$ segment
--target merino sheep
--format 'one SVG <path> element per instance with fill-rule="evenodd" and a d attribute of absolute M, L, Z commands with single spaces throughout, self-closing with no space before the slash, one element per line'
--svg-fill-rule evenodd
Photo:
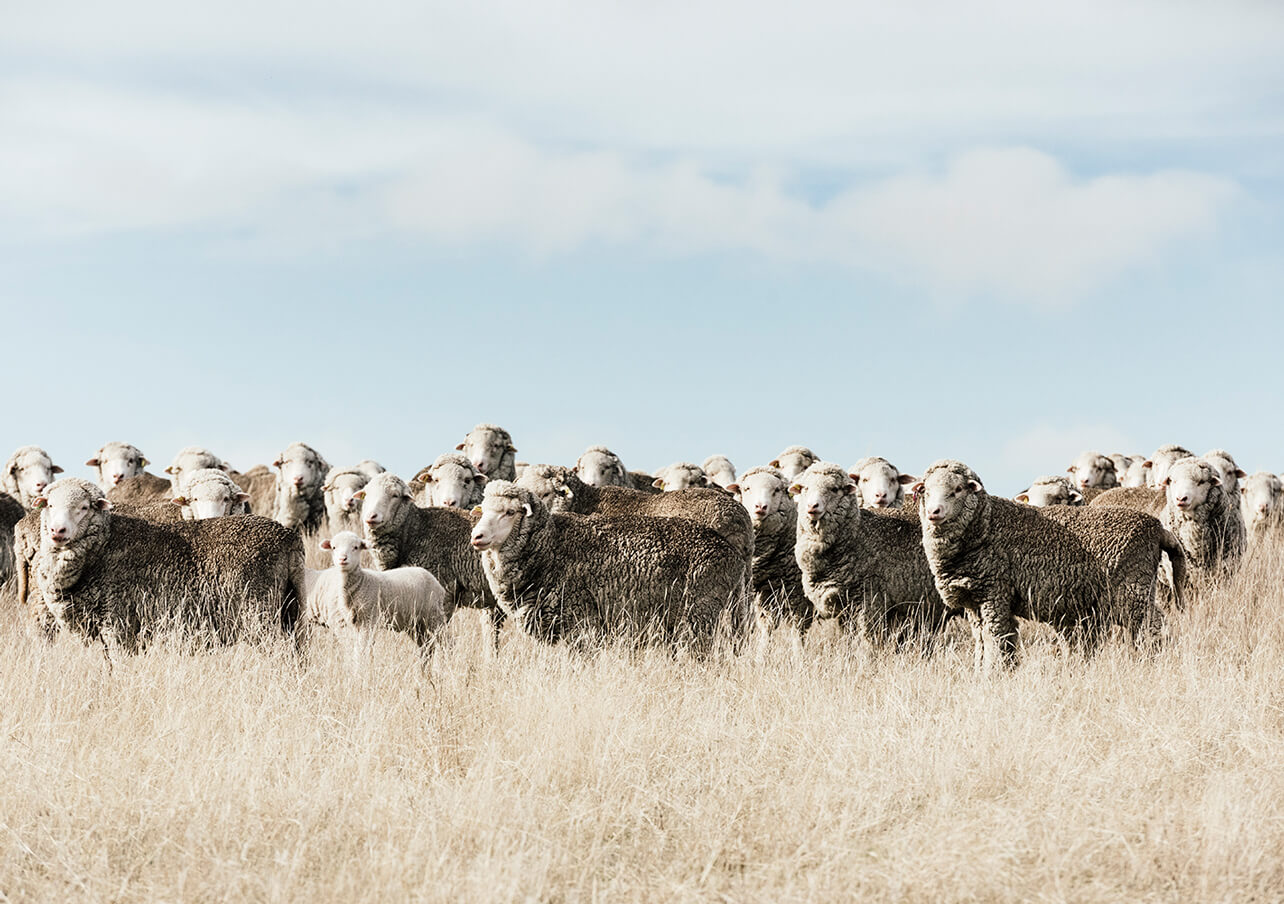
<path fill-rule="evenodd" d="M 45 450 L 37 446 L 29 445 L 17 448 L 11 455 L 5 465 L 4 472 L 0 477 L 0 490 L 18 500 L 26 510 L 31 510 L 34 502 L 54 480 L 54 474 L 62 473 L 63 469 L 53 463 L 51 458 Z"/>
<path fill-rule="evenodd" d="M 923 550 L 919 525 L 911 513 L 870 511 L 862 507 L 860 493 L 853 478 L 840 465 L 816 461 L 788 486 L 798 508 L 795 551 L 806 595 L 820 618 L 838 617 L 844 625 L 853 626 L 870 642 L 879 646 L 888 639 L 907 640 L 911 635 L 929 640 L 939 633 L 948 615 L 939 596 Z"/>
<path fill-rule="evenodd" d="M 275 503 L 273 509 L 273 519 L 287 527 L 305 531 L 315 531 L 322 527 L 327 516 L 323 488 L 329 465 L 316 450 L 302 442 L 293 442 L 272 462 L 277 471 L 275 482 Z"/>
<path fill-rule="evenodd" d="M 469 544 L 475 518 L 463 511 L 444 507 L 422 508 L 414 505 L 408 485 L 393 474 L 385 473 L 375 477 L 357 494 L 362 500 L 363 534 L 377 569 L 382 570 L 416 565 L 430 571 L 445 588 L 444 611 L 447 621 L 458 607 L 485 609 L 491 624 L 492 642 L 496 648 L 505 615 L 492 594 L 479 557 Z"/>
<path fill-rule="evenodd" d="M 446 593 L 440 582 L 426 569 L 414 566 L 378 571 L 361 567 L 361 551 L 367 548 L 366 542 L 354 532 L 344 530 L 319 543 L 320 548 L 331 552 L 332 567 L 321 572 L 310 589 L 307 602 L 309 620 L 351 636 L 354 665 L 359 664 L 360 650 L 369 648 L 375 627 L 408 633 L 423 653 L 431 652 L 445 620 L 443 604 Z"/>
<path fill-rule="evenodd" d="M 243 472 L 232 470 L 227 473 L 233 482 L 250 496 L 247 503 L 248 513 L 258 514 L 267 517 L 272 517 L 275 505 L 277 476 L 266 465 L 258 464 Z"/>
<path fill-rule="evenodd" d="M 1189 458 L 1176 461 L 1169 468 L 1162 485 L 1165 495 L 1165 505 L 1159 519 L 1180 541 L 1192 579 L 1204 581 L 1229 573 L 1237 565 L 1246 545 L 1246 532 L 1239 514 L 1240 499 L 1225 492 L 1218 469 L 1201 459 Z"/>
<path fill-rule="evenodd" d="M 198 470 L 207 469 L 230 470 L 229 466 L 222 459 L 203 447 L 195 446 L 188 446 L 179 451 L 165 471 L 170 476 L 171 496 L 183 495 L 186 491 L 186 475 Z"/>
<path fill-rule="evenodd" d="M 1056 505 L 1082 506 L 1086 504 L 1083 494 L 1073 486 L 1069 479 L 1058 475 L 1048 475 L 1036 479 L 1028 489 L 1014 497 L 1016 501 L 1037 507 Z"/>
<path fill-rule="evenodd" d="M 250 496 L 241 489 L 224 470 L 210 468 L 193 471 L 185 477 L 187 488 L 186 494 L 174 497 L 170 502 L 180 510 L 182 519 L 191 521 L 249 513 L 248 509 Z"/>
<path fill-rule="evenodd" d="M 780 469 L 787 479 L 793 480 L 811 465 L 820 460 L 819 456 L 806 447 L 798 445 L 790 445 L 783 452 L 769 463 L 770 466 Z"/>
<path fill-rule="evenodd" d="M 579 479 L 587 485 L 595 487 L 612 486 L 630 488 L 632 484 L 629 473 L 619 456 L 606 447 L 598 445 L 587 448 L 577 460 L 574 469 Z"/>
<path fill-rule="evenodd" d="M 410 483 L 417 504 L 427 506 L 435 505 L 470 510 L 480 503 L 487 477 L 479 471 L 467 456 L 454 452 L 440 455 L 429 468 L 422 469 Z M 416 483 L 420 484 L 420 488 L 416 493 Z"/>
<path fill-rule="evenodd" d="M 1258 546 L 1269 537 L 1276 536 L 1284 529 L 1284 484 L 1276 474 L 1260 471 L 1248 477 L 1240 488 L 1241 502 L 1241 515 L 1247 530 L 1250 546 Z"/>
<path fill-rule="evenodd" d="M 1124 488 L 1134 488 L 1147 486 L 1148 469 L 1147 464 L 1148 459 L 1143 455 L 1141 456 L 1129 456 L 1126 469 L 1119 477 L 1120 486 Z"/>
<path fill-rule="evenodd" d="M 327 473 L 322 487 L 328 530 L 332 537 L 343 531 L 355 532 L 361 529 L 361 500 L 357 494 L 368 483 L 372 476 L 361 470 L 359 466 L 348 468 L 332 467 Z"/>
<path fill-rule="evenodd" d="M 142 474 L 125 478 L 107 492 L 107 498 L 114 504 L 128 504 L 143 505 L 169 499 L 173 493 L 173 485 L 171 480 L 145 472 Z"/>
<path fill-rule="evenodd" d="M 85 464 L 95 470 L 95 481 L 106 493 L 117 486 L 124 479 L 143 475 L 149 462 L 138 447 L 120 442 L 107 442 Z"/>
<path fill-rule="evenodd" d="M 551 513 L 532 492 L 509 481 L 492 481 L 487 485 L 480 518 L 470 541 L 482 554 L 482 565 L 496 599 L 526 632 L 548 643 L 588 635 L 688 645 L 698 654 L 710 650 L 718 627 L 725 620 L 737 640 L 746 627 L 749 560 L 713 530 L 685 519 L 634 516 L 594 517 Z"/>
<path fill-rule="evenodd" d="M 676 462 L 655 472 L 653 486 L 666 492 L 670 492 L 700 487 L 708 487 L 710 482 L 704 472 L 699 466 L 689 462 Z"/>
<path fill-rule="evenodd" d="M 914 489 L 922 528 L 922 544 L 939 593 L 947 608 L 964 610 L 975 640 L 974 660 L 978 669 L 1015 663 L 1017 647 L 1016 616 L 1048 622 L 1064 637 L 1092 650 L 1099 638 L 1101 613 L 1109 594 L 1104 566 L 1069 527 L 1045 516 L 1042 510 L 988 494 L 976 473 L 960 462 L 943 459 L 930 466 Z"/>
<path fill-rule="evenodd" d="M 1110 457 L 1094 451 L 1083 451 L 1065 470 L 1073 476 L 1074 483 L 1081 494 L 1087 497 L 1092 490 L 1103 490 L 1118 487 L 1118 481 L 1115 463 Z"/>
<path fill-rule="evenodd" d="M 533 465 L 517 484 L 534 493 L 551 512 L 587 515 L 664 517 L 683 518 L 711 527 L 748 558 L 754 553 L 754 529 L 746 511 L 730 494 L 720 489 L 697 488 L 651 495 L 619 487 L 596 487 L 585 484 L 573 470 L 555 465 Z"/>
<path fill-rule="evenodd" d="M 1144 486 L 1136 487 L 1117 487 L 1103 492 L 1092 499 L 1088 504 L 1092 507 L 1114 506 L 1127 508 L 1157 517 L 1163 510 L 1165 503 L 1165 495 L 1163 489 Z"/>
<path fill-rule="evenodd" d="M 1143 463 L 1143 467 L 1146 471 L 1146 485 L 1152 487 L 1160 487 L 1174 462 L 1187 458 L 1193 458 L 1194 454 L 1189 450 L 1179 445 L 1173 444 L 1163 445 Z"/>
<path fill-rule="evenodd" d="M 26 510 L 19 501 L 7 493 L 0 492 L 0 583 L 7 581 L 15 572 L 15 528 L 25 515 Z"/>
<path fill-rule="evenodd" d="M 40 498 L 39 545 L 22 586 L 34 583 L 41 604 L 57 623 L 89 639 L 113 637 L 131 652 L 155 629 L 170 620 L 227 642 L 238 639 L 254 628 L 274 625 L 293 633 L 304 592 L 302 543 L 296 534 L 266 519 L 253 516 L 161 524 L 112 513 L 112 505 L 96 485 L 76 478 L 64 478 L 52 484 Z"/>
<path fill-rule="evenodd" d="M 463 451 L 475 468 L 489 480 L 513 480 L 515 476 L 515 456 L 516 448 L 508 431 L 493 424 L 482 423 L 475 426 L 467 435 L 464 441 L 455 447 L 457 451 Z"/>
<path fill-rule="evenodd" d="M 904 503 L 904 486 L 917 482 L 914 476 L 902 473 L 886 459 L 879 457 L 865 457 L 856 462 L 848 472 L 860 491 L 861 503 L 864 507 L 872 509 L 901 509 Z"/>
<path fill-rule="evenodd" d="M 751 584 L 755 614 L 760 631 L 764 637 L 784 621 L 793 628 L 795 637 L 801 638 L 811 625 L 815 614 L 813 605 L 806 595 L 795 553 L 797 507 L 789 491 L 789 482 L 778 468 L 756 466 L 727 487 L 750 515 L 754 534 Z"/>
<path fill-rule="evenodd" d="M 736 482 L 736 472 L 734 466 L 725 455 L 714 455 L 707 458 L 701 466 L 702 469 L 711 483 L 726 489 L 732 484 Z"/>
<path fill-rule="evenodd" d="M 373 477 L 386 472 L 386 468 L 374 460 L 368 459 L 364 459 L 354 466 L 357 470 L 369 477 Z"/>

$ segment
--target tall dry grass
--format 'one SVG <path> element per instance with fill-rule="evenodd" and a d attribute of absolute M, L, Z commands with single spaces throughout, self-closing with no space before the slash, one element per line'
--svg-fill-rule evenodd
<path fill-rule="evenodd" d="M 870 653 L 822 625 L 799 658 L 782 641 L 764 656 L 705 662 L 612 648 L 587 655 L 537 646 L 508 629 L 499 657 L 489 655 L 475 613 L 457 615 L 453 639 L 423 673 L 409 640 L 384 637 L 365 673 L 354 676 L 339 646 L 323 638 L 300 668 L 284 640 L 195 654 L 165 641 L 108 669 L 100 651 L 63 636 L 51 646 L 31 638 L 6 596 L 0 652 L 0 894 L 12 901 L 582 901 L 879 901 L 1268 901 L 1284 896 L 1284 551 L 1276 546 L 1174 623 L 1169 645 L 1150 657 L 1113 643 L 1091 661 L 1066 655 L 1028 624 L 1022 664 L 1009 675 L 974 676 L 967 642 L 954 643 L 933 657 Z"/>

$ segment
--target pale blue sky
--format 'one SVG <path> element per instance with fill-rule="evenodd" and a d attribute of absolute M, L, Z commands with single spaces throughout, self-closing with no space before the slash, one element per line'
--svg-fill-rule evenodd
<path fill-rule="evenodd" d="M 1144 453 L 1165 442 L 1230 449 L 1246 469 L 1284 469 L 1278 300 L 1284 266 L 1284 9 L 1275 4 L 1087 3 L 1052 13 L 1024 3 L 984 3 L 959 16 L 938 5 L 798 3 L 787 15 L 750 4 L 415 4 L 385 0 L 317 17 L 315 6 L 269 0 L 196 15 L 168 4 L 126 1 L 95 11 L 49 4 L 17 12 L 0 37 L 0 277 L 13 387 L 1 445 L 43 444 L 71 474 L 105 440 L 133 441 L 162 467 L 181 445 L 205 444 L 244 469 L 302 438 L 339 465 L 369 456 L 404 474 L 431 460 L 482 419 L 508 425 L 525 460 L 571 462 L 587 444 L 607 443 L 638 469 L 725 452 L 743 470 L 798 442 L 842 463 L 880 453 L 912 472 L 945 455 L 972 463 L 993 490 L 1012 493 L 1089 447 Z"/>

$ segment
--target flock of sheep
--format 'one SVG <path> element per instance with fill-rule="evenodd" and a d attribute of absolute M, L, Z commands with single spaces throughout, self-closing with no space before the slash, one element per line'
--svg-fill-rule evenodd
<path fill-rule="evenodd" d="M 406 482 L 370 460 L 339 469 L 303 442 L 289 445 L 273 463 L 238 473 L 204 447 L 185 447 L 158 478 L 138 448 L 113 441 L 88 459 L 95 481 L 66 477 L 41 448 L 25 445 L 9 457 L 0 490 L 0 577 L 16 575 L 19 601 L 49 636 L 62 629 L 132 651 L 166 625 L 228 643 L 263 630 L 284 632 L 300 644 L 322 626 L 347 635 L 358 652 L 379 629 L 403 631 L 429 651 L 441 627 L 461 605 L 488 612 L 496 645 L 505 618 L 545 643 L 627 638 L 707 652 L 719 636 L 736 645 L 784 627 L 800 640 L 815 618 L 833 618 L 874 646 L 930 648 L 953 615 L 964 615 L 972 631 L 978 669 L 1014 663 L 1018 617 L 1049 623 L 1071 645 L 1090 652 L 1116 626 L 1141 646 L 1160 641 L 1168 614 L 1232 571 L 1246 551 L 1284 525 L 1284 489 L 1274 473 L 1247 474 L 1221 449 L 1199 458 L 1179 446 L 1164 446 L 1148 458 L 1084 453 L 1060 476 L 1041 477 L 1013 500 L 988 494 L 979 476 L 959 461 L 939 460 L 916 479 L 877 457 L 842 468 L 797 445 L 739 475 L 723 455 L 650 473 L 630 471 L 609 448 L 591 446 L 573 466 L 518 463 L 509 431 L 484 423 Z M 305 542 L 326 551 L 331 568 L 306 568 Z"/>

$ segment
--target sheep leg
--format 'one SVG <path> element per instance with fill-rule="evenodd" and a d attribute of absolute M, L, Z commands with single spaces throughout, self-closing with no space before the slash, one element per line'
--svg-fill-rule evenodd
<path fill-rule="evenodd" d="M 980 615 L 984 669 L 991 670 L 997 667 L 1006 668 L 1013 666 L 1016 660 L 1017 628 L 1009 601 L 1010 595 L 1006 587 L 989 588 L 985 594 L 980 605 Z"/>

